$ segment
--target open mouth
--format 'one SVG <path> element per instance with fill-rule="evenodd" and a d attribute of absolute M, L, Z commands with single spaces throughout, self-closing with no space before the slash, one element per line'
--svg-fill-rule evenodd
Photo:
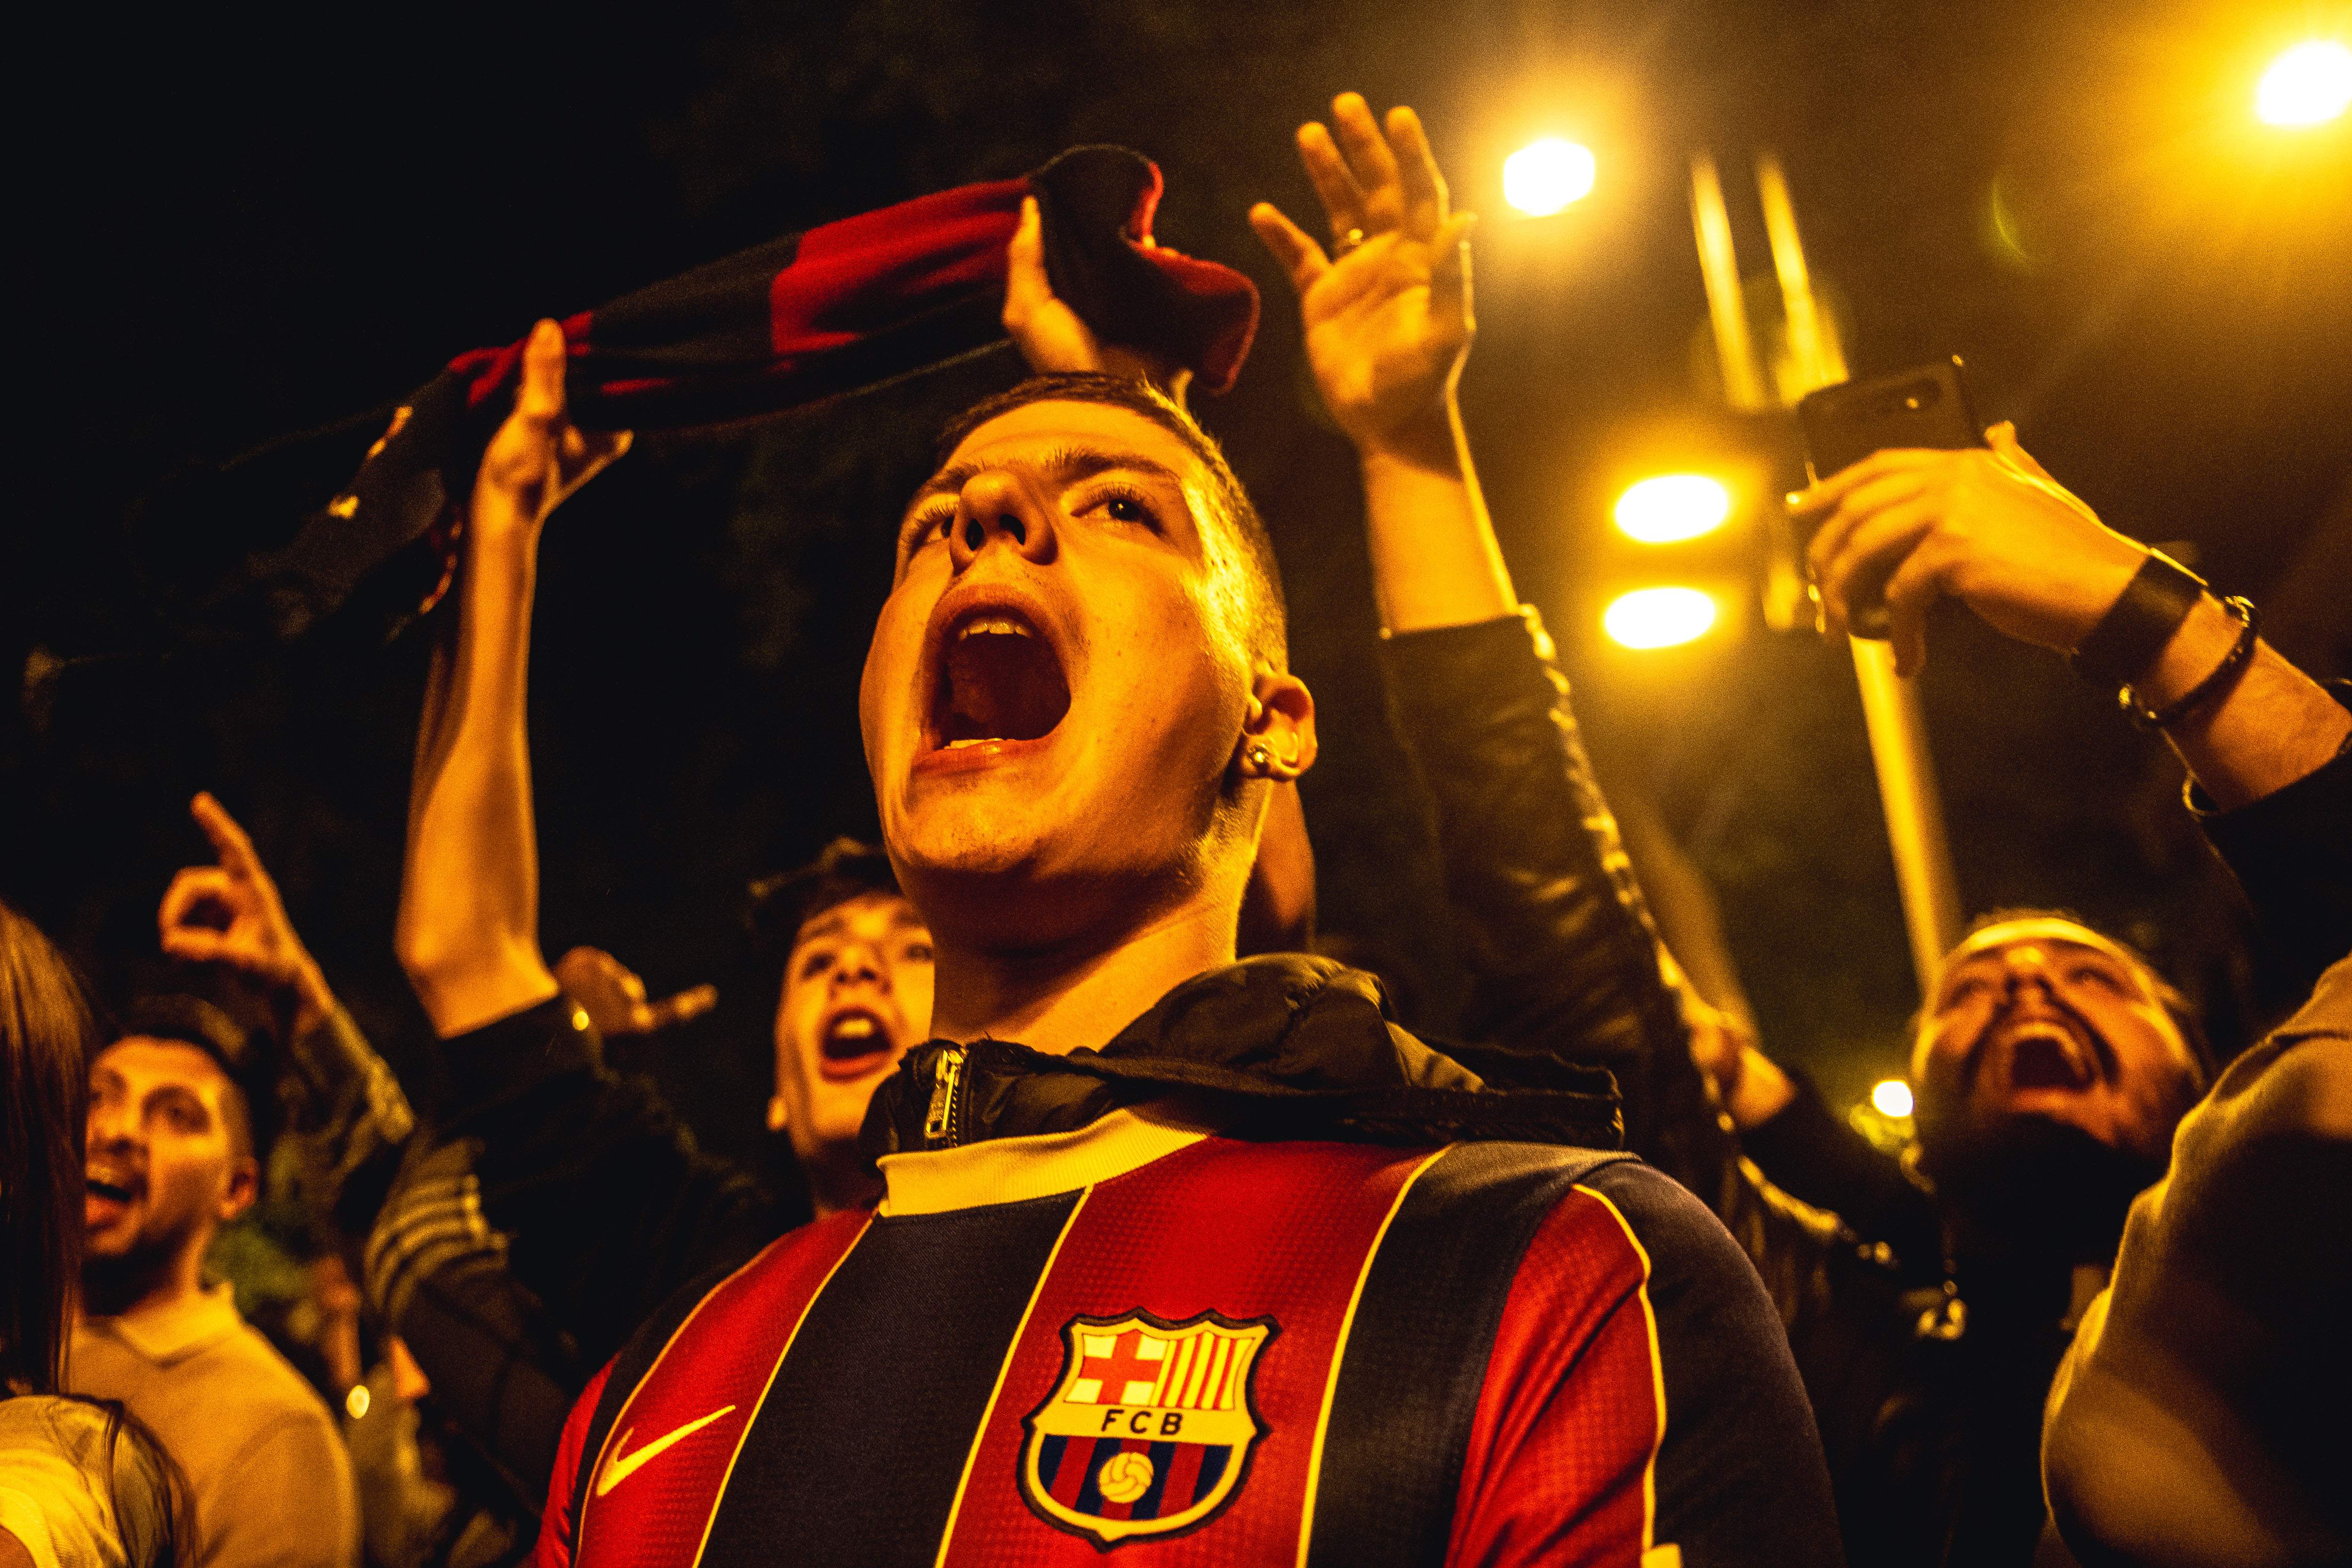
<path fill-rule="evenodd" d="M 877 1014 L 862 1008 L 848 1008 L 826 1019 L 820 1041 L 819 1071 L 829 1079 L 860 1077 L 888 1058 L 895 1043 L 886 1022 Z"/>
<path fill-rule="evenodd" d="M 2018 1023 L 2004 1030 L 2009 1050 L 2009 1081 L 2011 1091 L 2039 1089 L 2078 1090 L 2091 1087 L 2100 1077 L 2095 1044 L 2079 1039 L 2074 1031 L 2056 1020 L 2034 1019 Z"/>
<path fill-rule="evenodd" d="M 86 1195 L 105 1204 L 127 1206 L 135 1200 L 137 1189 L 134 1184 L 109 1180 L 94 1174 L 86 1175 Z"/>
<path fill-rule="evenodd" d="M 949 752 L 1044 739 L 1058 726 L 1071 705 L 1067 680 L 1052 643 L 1025 615 L 1014 609 L 973 609 L 949 626 L 939 649 L 930 714 L 932 751 Z"/>

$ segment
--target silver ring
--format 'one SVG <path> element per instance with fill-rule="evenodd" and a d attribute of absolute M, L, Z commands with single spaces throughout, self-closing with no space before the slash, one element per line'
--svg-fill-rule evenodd
<path fill-rule="evenodd" d="M 1367 237 L 1364 230 L 1359 226 L 1349 229 L 1334 243 L 1332 253 L 1334 260 L 1344 257 L 1361 246 Z"/>

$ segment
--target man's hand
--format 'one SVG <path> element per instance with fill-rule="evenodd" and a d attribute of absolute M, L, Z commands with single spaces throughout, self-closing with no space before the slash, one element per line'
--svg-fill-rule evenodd
<path fill-rule="evenodd" d="M 1333 100 L 1337 135 L 1317 121 L 1301 126 L 1297 137 L 1301 158 L 1328 221 L 1336 257 L 1268 203 L 1252 207 L 1250 222 L 1298 291 L 1308 363 L 1329 413 L 1360 451 L 1402 447 L 1453 454 L 1450 403 L 1475 333 L 1465 243 L 1473 215 L 1449 215 L 1446 188 L 1415 111 L 1402 105 L 1390 110 L 1384 133 L 1361 96 L 1349 92 Z"/>
<path fill-rule="evenodd" d="M 516 405 L 486 447 L 471 500 L 467 523 L 478 540 L 532 540 L 550 513 L 563 500 L 630 447 L 630 432 L 589 433 L 577 429 L 567 419 L 565 382 L 566 343 L 561 328 L 551 320 L 541 320 L 526 341 Z"/>
<path fill-rule="evenodd" d="M 554 974 L 566 994 L 585 1011 L 602 1037 L 608 1038 L 627 1035 L 649 1035 L 699 1017 L 717 1005 L 718 994 L 714 985 L 700 984 L 659 1002 L 648 1003 L 644 981 L 605 951 L 582 945 L 567 952 L 554 966 Z"/>
<path fill-rule="evenodd" d="M 2014 638 L 2061 651 L 2077 647 L 2118 598 L 2148 553 L 2146 547 L 2104 526 L 2087 506 L 2058 484 L 2018 445 L 2013 426 L 2004 423 L 1987 431 L 1990 448 L 1960 451 L 1897 449 L 1877 452 L 1790 498 L 1793 516 L 1822 519 L 1808 553 L 1829 634 L 1845 635 L 1858 605 L 1882 583 L 1898 674 L 1914 675 L 1924 664 L 1926 613 L 1940 597 L 1958 598 L 1989 625 Z"/>
<path fill-rule="evenodd" d="M 244 830 L 210 794 L 199 793 L 192 802 L 192 814 L 217 851 L 218 865 L 184 868 L 176 875 L 159 907 L 160 942 L 165 954 L 195 963 L 222 963 L 236 971 L 266 991 L 299 1028 L 332 1015 L 336 1003 L 321 972 L 291 925 L 278 890 Z"/>
<path fill-rule="evenodd" d="M 1192 370 L 1137 348 L 1102 342 L 1091 326 L 1053 291 L 1045 260 L 1041 209 L 1034 197 L 1024 198 L 1019 225 L 1009 245 L 1006 293 L 1002 323 L 1034 373 L 1097 373 L 1149 380 L 1181 405 L 1192 375 Z"/>

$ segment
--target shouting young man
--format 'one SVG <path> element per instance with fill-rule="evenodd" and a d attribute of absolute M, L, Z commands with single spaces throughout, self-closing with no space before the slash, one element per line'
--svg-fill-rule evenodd
<path fill-rule="evenodd" d="M 1723 1229 L 1675 1184 L 1621 1153 L 1606 1094 L 1496 1091 L 1390 1022 L 1370 978 L 1303 956 L 1234 962 L 1235 924 L 1271 791 L 1315 761 L 1314 702 L 1286 664 L 1283 607 L 1265 531 L 1215 446 L 1182 411 L 1137 381 L 1042 376 L 966 414 L 906 515 L 860 697 L 864 738 L 889 857 L 937 951 L 932 1035 L 877 1091 L 865 1130 L 886 1189 L 877 1211 L 849 1211 L 786 1236 L 724 1280 L 658 1314 L 587 1390 L 565 1431 L 539 1556 L 552 1564 L 805 1562 L 1091 1563 L 1125 1548 L 1154 1563 L 1835 1563 L 1838 1550 L 1817 1439 L 1769 1303 Z M 1364 300 L 1362 375 L 1452 397 L 1412 378 L 1467 343 L 1459 237 L 1416 121 L 1399 110 L 1381 148 L 1412 171 L 1409 224 L 1326 265 L 1338 294 Z M 550 479 L 562 456 L 561 346 L 542 331 L 527 370 Z M 1398 452 L 1396 504 L 1412 495 L 1421 446 Z"/>

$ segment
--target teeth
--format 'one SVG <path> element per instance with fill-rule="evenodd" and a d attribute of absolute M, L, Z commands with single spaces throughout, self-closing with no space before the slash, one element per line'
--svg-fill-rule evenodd
<path fill-rule="evenodd" d="M 1008 616 L 977 618 L 964 625 L 958 634 L 958 640 L 982 635 L 997 635 L 1028 637 L 1033 635 L 1026 626 Z"/>
<path fill-rule="evenodd" d="M 968 738 L 950 741 L 945 749 L 950 750 L 961 749 L 987 742 L 987 738 Z"/>
<path fill-rule="evenodd" d="M 833 1031 L 835 1038 L 856 1039 L 869 1038 L 877 1031 L 873 1019 L 861 1016 L 850 1016 L 838 1020 Z"/>

